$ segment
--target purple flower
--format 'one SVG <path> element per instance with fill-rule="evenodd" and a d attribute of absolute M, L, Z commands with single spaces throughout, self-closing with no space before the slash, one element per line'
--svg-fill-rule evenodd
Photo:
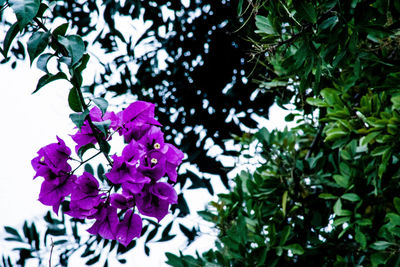
<path fill-rule="evenodd" d="M 142 173 L 143 175 L 151 178 L 155 180 L 156 181 L 163 177 L 166 172 L 166 158 L 164 154 L 159 151 L 155 150 L 153 150 L 148 153 L 140 160 L 140 164 L 138 168 L 138 171 Z"/>
<path fill-rule="evenodd" d="M 155 105 L 151 103 L 143 101 L 136 101 L 131 104 L 123 111 L 121 116 L 122 118 L 122 122 L 124 126 L 120 133 L 124 135 L 125 142 L 129 142 L 133 139 L 138 141 L 147 131 L 151 125 L 162 126 L 158 121 L 154 119 L 154 111 Z"/>
<path fill-rule="evenodd" d="M 58 177 L 67 173 L 71 170 L 71 166 L 67 162 L 71 154 L 71 150 L 66 146 L 64 141 L 57 136 L 58 143 L 53 143 L 46 146 L 42 148 L 37 152 L 38 156 L 34 158 L 31 162 L 33 167 L 36 172 L 35 178 L 39 176 L 44 177 L 46 181 L 55 181 Z"/>
<path fill-rule="evenodd" d="M 114 193 L 110 195 L 110 202 L 111 206 L 124 210 L 132 207 L 135 205 L 135 201 L 133 196 L 126 196 L 121 194 L 115 193 Z"/>
<path fill-rule="evenodd" d="M 119 221 L 117 213 L 117 208 L 111 206 L 105 205 L 101 205 L 98 210 L 97 213 L 89 217 L 96 219 L 95 223 L 87 230 L 90 234 L 97 235 L 97 234 L 106 239 L 115 240 L 116 236 L 116 232 Z"/>
<path fill-rule="evenodd" d="M 168 149 L 166 153 L 166 172 L 171 181 L 176 182 L 177 178 L 177 174 L 176 169 L 180 164 L 181 163 L 184 156 L 183 152 L 171 144 L 165 144 Z"/>
<path fill-rule="evenodd" d="M 151 180 L 150 178 L 145 176 L 141 173 L 140 172 L 136 172 L 134 176 L 133 176 L 129 179 L 125 180 L 122 184 L 122 186 L 123 192 L 127 194 L 128 195 L 133 195 L 137 194 L 141 192 L 145 184 L 147 184 L 151 182 Z"/>
<path fill-rule="evenodd" d="M 140 237 L 142 229 L 142 221 L 141 217 L 137 214 L 134 214 L 132 210 L 130 209 L 128 210 L 127 210 L 122 221 L 118 224 L 116 237 L 117 241 L 118 241 L 125 246 L 129 245 L 130 242 L 136 237 Z"/>
<path fill-rule="evenodd" d="M 168 214 L 169 202 L 168 200 L 162 199 L 155 195 L 150 192 L 149 187 L 151 186 L 145 186 L 144 190 L 140 193 L 136 199 L 136 204 L 140 213 L 144 215 L 153 217 L 157 218 L 158 221 L 160 221 Z"/>
<path fill-rule="evenodd" d="M 157 197 L 161 200 L 166 201 L 171 204 L 177 204 L 178 202 L 178 197 L 176 192 L 173 187 L 169 184 L 164 182 L 158 182 L 150 187 L 150 191 L 153 195 Z"/>
<path fill-rule="evenodd" d="M 112 155 L 113 162 L 113 166 L 110 172 L 105 174 L 105 175 L 112 183 L 116 184 L 120 184 L 129 179 L 135 176 L 136 172 L 136 164 L 134 163 L 130 163 L 125 161 L 124 157 L 119 157 L 115 155 L 113 157 Z"/>
<path fill-rule="evenodd" d="M 85 122 L 81 128 L 75 135 L 71 135 L 71 137 L 77 145 L 75 147 L 75 152 L 78 153 L 79 149 L 84 146 L 91 143 L 94 144 L 98 143 L 92 130 L 87 122 Z"/>
<path fill-rule="evenodd" d="M 151 150 L 158 150 L 163 152 L 164 150 L 164 135 L 160 128 L 155 126 L 151 126 L 148 130 L 145 135 L 142 136 L 140 140 L 138 140 L 138 143 L 142 144 L 146 152 L 150 151 Z"/>
<path fill-rule="evenodd" d="M 70 211 L 66 212 L 69 215 L 76 218 L 84 218 L 88 216 L 93 215 L 96 210 L 93 208 L 99 205 L 102 201 L 101 197 L 106 194 L 99 194 L 99 184 L 96 178 L 88 172 L 84 172 L 82 176 L 78 177 L 75 183 L 74 189 L 71 194 Z"/>
<path fill-rule="evenodd" d="M 128 162 L 134 163 L 136 164 L 138 160 L 146 154 L 144 146 L 140 143 L 133 140 L 127 145 L 126 145 L 122 152 L 122 155 L 124 159 Z"/>
<path fill-rule="evenodd" d="M 136 204 L 140 213 L 149 216 L 157 218 L 158 221 L 161 221 L 168 213 L 169 208 L 169 204 L 176 204 L 178 201 L 178 197 L 176 192 L 170 184 L 162 182 L 158 182 L 158 183 L 147 185 L 146 184 L 142 191 L 137 197 L 136 200 Z"/>
<path fill-rule="evenodd" d="M 58 214 L 59 207 L 64 198 L 69 195 L 73 191 L 74 187 L 74 181 L 76 180 L 76 176 L 72 175 L 65 174 L 65 175 L 59 177 L 58 183 L 48 181 L 44 180 L 41 186 L 41 190 L 39 196 L 39 201 L 45 205 L 52 206 L 55 213 Z"/>

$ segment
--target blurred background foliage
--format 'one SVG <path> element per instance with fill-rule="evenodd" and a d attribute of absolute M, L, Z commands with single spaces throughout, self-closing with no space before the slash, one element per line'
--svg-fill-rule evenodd
<path fill-rule="evenodd" d="M 289 265 L 342 266 L 398 266 L 400 262 L 400 204 L 399 185 L 400 69 L 400 3 L 395 0 L 323 0 L 253 1 L 240 0 L 236 1 L 191 1 L 187 3 L 162 1 L 85 2 L 55 1 L 54 17 L 72 18 L 70 22 L 79 35 L 88 36 L 95 31 L 97 36 L 91 45 L 100 47 L 112 59 L 100 68 L 92 86 L 86 87 L 89 93 L 101 95 L 112 92 L 118 95 L 132 93 L 140 99 L 156 102 L 160 121 L 167 126 L 168 135 L 182 134 L 175 142 L 188 156 L 187 161 L 196 166 L 200 172 L 218 175 L 225 186 L 229 188 L 227 173 L 230 169 L 208 152 L 210 142 L 220 148 L 218 155 L 252 158 L 258 162 L 234 178 L 234 186 L 228 193 L 218 195 L 218 201 L 212 202 L 207 210 L 198 213 L 204 219 L 211 222 L 219 232 L 215 247 L 200 255 L 167 254 L 167 263 L 173 266 L 285 266 Z M 296 127 L 282 131 L 248 130 L 257 128 L 256 116 L 267 116 L 271 103 L 293 110 L 285 119 L 297 123 Z M 125 35 L 115 23 L 115 17 L 125 17 L 132 20 L 142 17 L 152 23 L 139 38 Z M 209 180 L 191 173 L 182 173 L 179 178 L 182 187 L 189 178 L 196 188 L 203 187 L 214 193 Z M 241 148 L 239 152 L 226 149 L 224 140 L 233 139 Z M 189 211 L 182 195 L 178 207 L 180 216 L 186 215 Z M 150 43 L 152 49 L 141 55 L 135 47 Z M 197 233 L 183 226 L 181 230 L 190 239 L 194 239 Z M 11 48 L 17 58 L 23 57 L 20 43 Z M 168 224 L 161 234 L 168 239 L 170 229 Z M 103 21 L 105 25 L 99 32 L 98 21 Z M 149 228 L 158 229 L 159 225 L 150 223 Z M 157 231 L 148 234 L 152 239 Z"/>

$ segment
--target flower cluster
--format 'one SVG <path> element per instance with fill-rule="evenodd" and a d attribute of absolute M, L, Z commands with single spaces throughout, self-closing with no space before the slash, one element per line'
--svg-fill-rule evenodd
<path fill-rule="evenodd" d="M 108 180 L 108 189 L 100 188 L 100 182 L 91 174 L 85 171 L 81 176 L 77 177 L 68 162 L 71 158 L 71 150 L 66 146 L 64 141 L 57 137 L 58 142 L 45 146 L 38 151 L 38 156 L 31 161 L 36 174 L 34 178 L 40 176 L 44 178 L 40 192 L 39 201 L 45 205 L 52 206 L 56 214 L 62 202 L 67 200 L 69 207 L 66 213 L 73 217 L 81 219 L 95 219 L 94 223 L 87 231 L 92 234 L 98 234 L 104 238 L 116 240 L 126 246 L 136 237 L 140 236 L 142 228 L 142 220 L 139 214 L 154 217 L 160 222 L 168 213 L 170 204 L 176 204 L 178 198 L 172 184 L 176 182 L 177 176 L 177 168 L 184 156 L 182 152 L 171 144 L 164 142 L 164 135 L 160 128 L 161 124 L 154 118 L 154 104 L 142 101 L 136 101 L 120 113 L 108 112 L 103 113 L 98 107 L 93 107 L 89 112 L 90 121 L 86 120 L 76 134 L 71 136 L 76 143 L 75 152 L 90 144 L 96 145 L 100 137 L 104 141 L 110 140 L 111 136 L 109 128 L 121 134 L 127 144 L 120 155 L 111 155 L 110 170 L 105 175 Z M 92 126 L 97 125 L 107 128 L 105 132 L 98 128 Z"/>

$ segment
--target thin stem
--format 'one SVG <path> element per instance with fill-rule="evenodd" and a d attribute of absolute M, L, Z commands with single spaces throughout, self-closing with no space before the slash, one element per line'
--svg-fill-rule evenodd
<path fill-rule="evenodd" d="M 91 157 L 81 162 L 80 163 L 71 173 L 72 174 L 85 163 L 89 161 L 95 157 L 102 153 L 101 151 L 97 153 Z"/>
<path fill-rule="evenodd" d="M 51 262 L 52 254 L 54 246 L 54 243 L 52 238 L 51 240 L 51 247 L 49 259 L 49 267 L 51 267 Z"/>
<path fill-rule="evenodd" d="M 2 7 L 0 10 L 0 12 L 4 11 L 9 5 L 9 4 L 7 1 Z"/>

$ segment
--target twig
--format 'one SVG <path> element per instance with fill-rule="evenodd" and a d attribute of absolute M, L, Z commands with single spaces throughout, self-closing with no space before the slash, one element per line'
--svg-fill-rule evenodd
<path fill-rule="evenodd" d="M 49 261 L 49 267 L 51 267 L 51 262 L 52 254 L 54 246 L 54 243 L 52 238 L 51 240 L 51 247 Z"/>
<path fill-rule="evenodd" d="M 316 135 L 315 135 L 313 140 L 307 153 L 305 158 L 306 160 L 310 157 L 318 142 L 321 136 L 323 128 L 325 127 L 324 123 L 321 123 L 319 127 Z"/>

